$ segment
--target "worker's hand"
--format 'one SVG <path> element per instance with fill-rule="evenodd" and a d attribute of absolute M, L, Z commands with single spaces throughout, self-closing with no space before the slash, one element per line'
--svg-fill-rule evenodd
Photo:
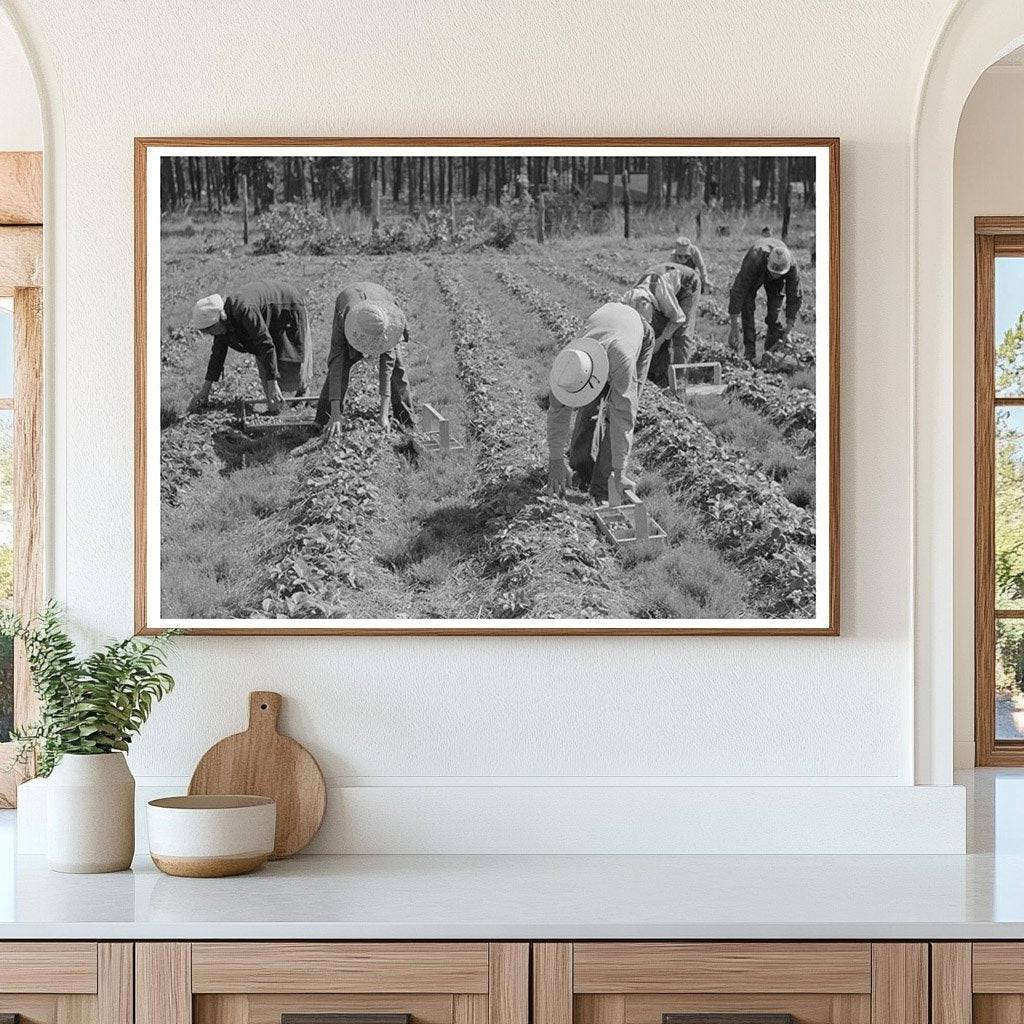
<path fill-rule="evenodd" d="M 193 413 L 198 412 L 208 407 L 211 390 L 211 386 L 209 382 L 205 382 L 189 403 L 188 412 Z"/>
<path fill-rule="evenodd" d="M 737 315 L 730 318 L 730 327 L 728 340 L 728 344 L 737 351 L 740 351 L 742 347 L 741 336 L 741 328 L 740 319 Z"/>
<path fill-rule="evenodd" d="M 548 474 L 548 486 L 551 493 L 557 496 L 563 496 L 570 483 L 571 477 L 571 472 L 566 459 L 562 456 L 549 459 Z"/>
<path fill-rule="evenodd" d="M 342 418 L 340 414 L 331 416 L 323 434 L 324 443 L 334 443 L 340 441 L 342 434 Z"/>
<path fill-rule="evenodd" d="M 283 396 L 278 381 L 275 380 L 267 382 L 265 386 L 265 395 L 268 405 L 268 413 L 274 415 L 279 414 L 283 406 Z"/>

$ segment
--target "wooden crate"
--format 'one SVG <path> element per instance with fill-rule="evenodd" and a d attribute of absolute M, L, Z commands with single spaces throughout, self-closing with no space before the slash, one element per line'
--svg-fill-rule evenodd
<path fill-rule="evenodd" d="M 262 410 L 264 415 L 269 404 L 268 399 L 252 399 L 238 398 L 235 403 L 236 424 L 242 431 L 260 431 L 289 428 L 309 423 L 304 417 L 282 415 L 267 421 L 253 421 L 251 417 Z M 283 398 L 284 410 L 299 409 L 309 405 L 316 405 L 319 398 L 313 394 L 300 397 L 287 397 Z"/>
<path fill-rule="evenodd" d="M 722 364 L 718 362 L 704 362 L 700 363 L 689 363 L 671 364 L 670 369 L 674 391 L 700 395 L 705 394 L 720 395 L 725 391 L 725 386 L 722 381 Z M 696 375 L 703 375 L 711 378 L 706 380 L 692 380 Z"/>
<path fill-rule="evenodd" d="M 436 451 L 443 454 L 463 450 L 465 446 L 452 438 L 449 421 L 443 416 L 431 405 L 424 403 L 421 409 L 426 419 L 425 429 L 420 432 L 420 440 L 424 448 L 429 451 Z"/>
<path fill-rule="evenodd" d="M 649 514 L 646 505 L 632 490 L 626 491 L 621 504 L 610 504 L 595 510 L 596 522 L 601 533 L 618 549 L 637 543 L 653 543 L 664 547 L 667 542 L 667 534 Z M 614 501 L 616 496 L 610 495 Z"/>

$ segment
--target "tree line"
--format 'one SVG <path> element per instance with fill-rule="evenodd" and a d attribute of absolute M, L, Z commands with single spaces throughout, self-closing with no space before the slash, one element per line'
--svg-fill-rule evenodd
<path fill-rule="evenodd" d="M 242 204 L 258 215 L 278 203 L 316 204 L 326 213 L 337 208 L 359 208 L 369 216 L 377 215 L 386 196 L 394 208 L 406 207 L 410 213 L 467 200 L 498 206 L 508 200 L 554 192 L 573 194 L 602 206 L 618 195 L 627 207 L 635 192 L 647 213 L 685 203 L 748 211 L 764 203 L 787 210 L 796 185 L 805 206 L 815 202 L 815 161 L 813 157 L 719 156 L 521 156 L 379 156 L 375 157 L 229 156 L 172 156 L 161 160 L 161 211 L 204 210 L 211 213 Z"/>

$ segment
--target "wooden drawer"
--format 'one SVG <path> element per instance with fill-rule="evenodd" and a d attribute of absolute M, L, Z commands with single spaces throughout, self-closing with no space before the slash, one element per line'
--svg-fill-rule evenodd
<path fill-rule="evenodd" d="M 12 942 L 0 944 L 0 993 L 48 993 L 93 994 L 98 991 L 98 948 L 96 943 L 80 942 Z"/>
<path fill-rule="evenodd" d="M 928 1024 L 928 952 L 926 944 L 817 943 L 613 942 L 605 943 L 541 943 L 533 945 L 533 1024 L 663 1024 L 666 1014 L 743 1015 L 746 1024 L 755 1024 L 759 1015 L 789 1014 L 800 1024 Z"/>
<path fill-rule="evenodd" d="M 0 942 L 0 1015 L 18 1015 L 25 1024 L 132 1024 L 133 949 L 130 943 L 50 942 Z"/>
<path fill-rule="evenodd" d="M 529 946 L 525 943 L 434 942 L 356 943 L 285 942 L 281 943 L 206 942 L 202 943 L 141 943 L 136 946 L 137 1024 L 280 1024 L 284 1014 L 410 1014 L 411 1024 L 529 1024 Z"/>

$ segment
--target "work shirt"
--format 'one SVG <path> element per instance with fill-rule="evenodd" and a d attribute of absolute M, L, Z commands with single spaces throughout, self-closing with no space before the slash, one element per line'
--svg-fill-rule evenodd
<path fill-rule="evenodd" d="M 256 281 L 239 288 L 224 298 L 224 322 L 227 328 L 225 333 L 214 336 L 206 377 L 207 382 L 214 383 L 221 379 L 228 349 L 254 356 L 266 381 L 280 379 L 279 362 L 303 363 L 308 338 L 306 309 L 302 295 L 289 284 L 271 281 Z"/>
<path fill-rule="evenodd" d="M 351 367 L 364 358 L 363 353 L 349 344 L 345 336 L 345 321 L 349 310 L 358 303 L 364 301 L 373 301 L 397 307 L 395 297 L 386 288 L 371 282 L 359 282 L 343 288 L 336 299 L 328 364 L 328 380 L 330 403 L 343 403 L 348 388 Z M 396 363 L 396 350 L 391 350 L 382 354 L 378 360 L 380 394 L 383 399 L 390 394 L 391 379 Z M 408 329 L 406 328 L 402 340 L 408 342 Z"/>
<path fill-rule="evenodd" d="M 671 261 L 652 266 L 646 270 L 639 283 L 645 286 L 657 296 L 667 294 L 671 296 L 671 302 L 659 301 L 656 305 L 652 322 L 655 338 L 660 337 L 668 325 L 685 323 L 687 318 L 680 305 L 680 297 L 698 294 L 700 287 L 699 274 L 692 268 Z"/>
<path fill-rule="evenodd" d="M 802 303 L 802 289 L 799 271 L 794 260 L 787 274 L 772 278 L 767 268 L 770 250 L 782 243 L 770 238 L 764 238 L 753 245 L 745 256 L 731 288 L 728 311 L 731 316 L 742 313 L 745 304 L 753 300 L 757 290 L 763 287 L 768 294 L 785 292 L 786 317 L 787 321 L 795 321 Z"/>
<path fill-rule="evenodd" d="M 609 377 L 602 397 L 607 406 L 612 469 L 622 471 L 631 451 L 640 393 L 639 382 L 646 379 L 653 349 L 653 331 L 636 310 L 621 303 L 607 303 L 594 312 L 583 325 L 581 336 L 595 340 L 606 350 L 609 362 Z M 550 458 L 561 458 L 568 443 L 574 409 L 562 403 L 551 393 L 547 419 L 547 430 Z"/>

